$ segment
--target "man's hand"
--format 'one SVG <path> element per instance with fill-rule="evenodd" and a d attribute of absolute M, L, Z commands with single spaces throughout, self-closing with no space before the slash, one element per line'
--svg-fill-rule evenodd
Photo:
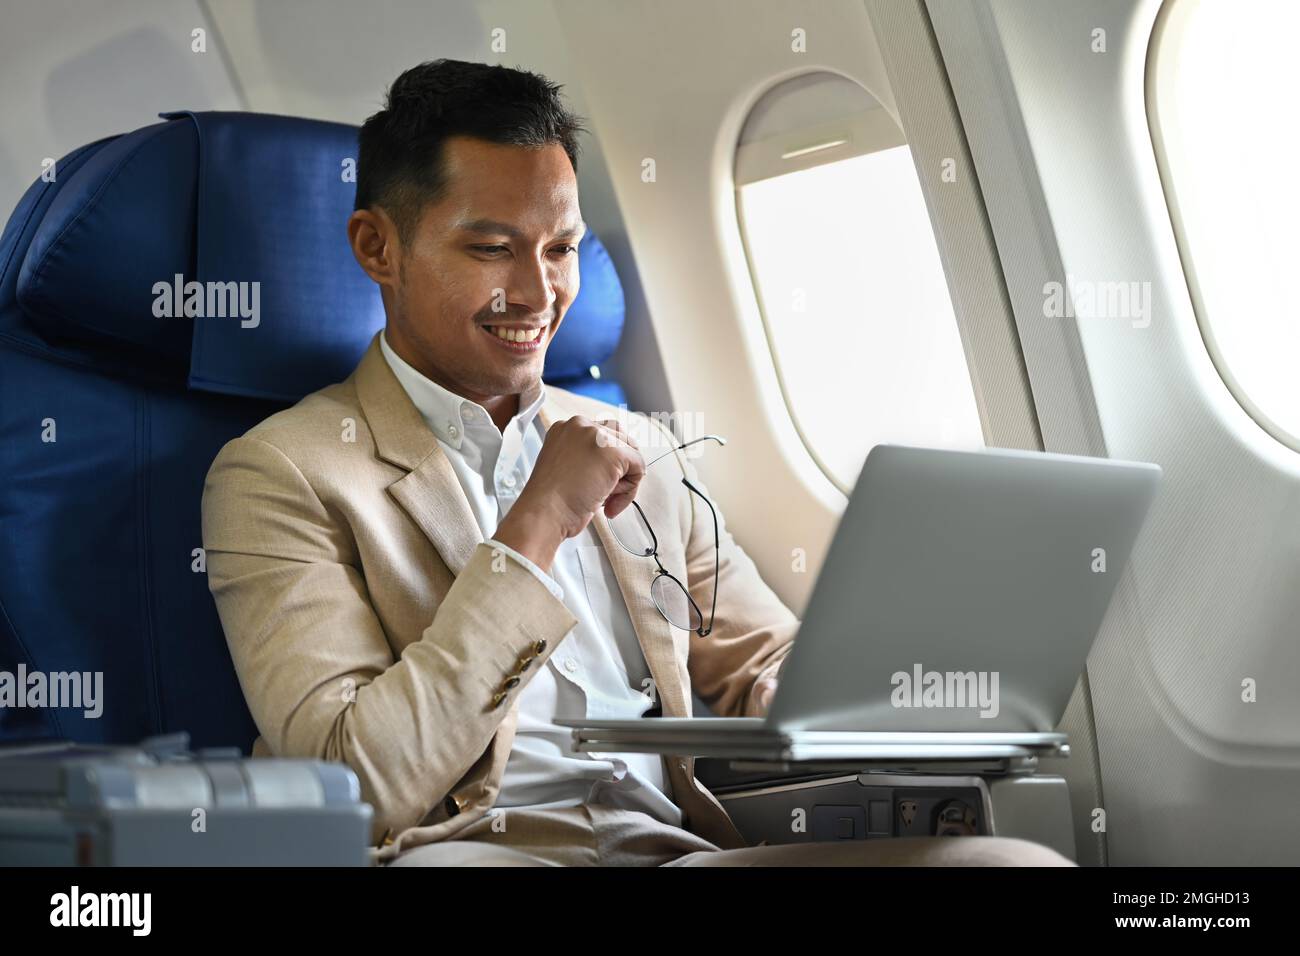
<path fill-rule="evenodd" d="M 616 420 L 594 422 L 582 416 L 577 416 L 550 425 L 535 465 L 521 495 L 497 529 L 494 537 L 548 571 L 561 542 L 584 531 L 598 507 L 611 519 L 631 505 L 644 472 L 644 461 L 635 443 Z"/>
<path fill-rule="evenodd" d="M 755 680 L 753 690 L 753 698 L 756 705 L 760 710 L 760 716 L 765 716 L 768 712 L 773 698 L 785 667 L 790 658 L 788 652 L 782 659 L 774 674 L 762 674 Z"/>

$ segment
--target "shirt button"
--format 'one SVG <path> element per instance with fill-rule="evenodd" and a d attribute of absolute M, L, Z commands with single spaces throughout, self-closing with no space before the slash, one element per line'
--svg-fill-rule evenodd
<path fill-rule="evenodd" d="M 578 668 L 576 660 L 572 658 L 567 658 L 564 662 L 565 670 L 573 674 Z"/>
<path fill-rule="evenodd" d="M 447 431 L 449 435 L 453 438 L 457 437 L 459 433 L 459 429 L 454 425 L 448 425 Z"/>
<path fill-rule="evenodd" d="M 514 488 L 517 482 L 517 481 L 514 475 L 509 475 L 504 478 L 503 482 L 506 487 L 510 488 Z"/>

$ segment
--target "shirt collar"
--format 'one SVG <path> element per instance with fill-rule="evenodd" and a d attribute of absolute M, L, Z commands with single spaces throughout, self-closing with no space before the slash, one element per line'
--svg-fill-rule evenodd
<path fill-rule="evenodd" d="M 496 427 L 486 409 L 477 403 L 454 393 L 428 378 L 396 354 L 388 344 L 383 329 L 380 333 L 380 348 L 392 371 L 428 426 L 441 441 L 459 449 L 467 429 L 476 425 L 486 425 L 496 432 Z M 531 424 L 545 401 L 545 387 L 539 379 L 519 396 L 519 410 L 508 425 L 507 429 L 518 423 L 521 433 Z"/>

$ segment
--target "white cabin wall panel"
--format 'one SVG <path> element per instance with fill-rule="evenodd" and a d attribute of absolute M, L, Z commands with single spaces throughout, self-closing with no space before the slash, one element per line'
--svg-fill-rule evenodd
<path fill-rule="evenodd" d="M 387 85 L 406 68 L 440 56 L 486 60 L 488 38 L 477 3 L 441 3 L 429 0 L 389 0 L 371 4 L 329 0 L 280 0 L 270 3 L 253 0 L 207 0 L 252 111 L 358 124 L 381 107 Z"/>
<path fill-rule="evenodd" d="M 28 187 L 41 175 L 43 158 L 58 158 L 89 142 L 158 122 L 158 112 L 187 108 L 201 110 L 242 108 L 242 102 L 214 36 L 203 4 L 189 0 L 161 3 L 156 0 L 118 0 L 110 5 L 86 3 L 82 0 L 43 0 L 39 3 L 5 3 L 0 11 L 0 191 L 0 210 L 6 219 Z M 207 30 L 207 52 L 192 52 L 192 30 Z"/>
<path fill-rule="evenodd" d="M 991 4 L 1054 231 L 1063 270 L 1076 280 L 1150 282 L 1150 324 L 1140 314 L 1075 319 L 1107 448 L 1112 457 L 1156 461 L 1165 469 L 1164 486 L 1132 562 L 1131 609 L 1113 608 L 1089 662 L 1109 827 L 1110 860 L 1115 864 L 1283 864 L 1300 858 L 1300 831 L 1285 822 L 1300 793 L 1300 653 L 1295 622 L 1300 619 L 1300 493 L 1300 456 L 1268 436 L 1237 404 L 1214 370 L 1196 325 L 1152 151 L 1144 98 L 1145 52 L 1159 3 L 1107 0 L 1081 5 L 1059 0 L 996 0 Z M 1093 53 L 1089 43 L 1094 29 L 1106 29 L 1107 53 Z M 1241 681 L 1258 680 L 1259 701 L 1243 703 Z"/>

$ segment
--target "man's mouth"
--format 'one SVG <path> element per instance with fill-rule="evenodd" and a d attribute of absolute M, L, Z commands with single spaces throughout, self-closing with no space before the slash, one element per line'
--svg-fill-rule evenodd
<path fill-rule="evenodd" d="M 549 330 L 549 326 L 509 326 L 479 325 L 480 329 L 493 338 L 498 345 L 516 354 L 525 354 L 537 351 L 544 346 Z"/>

